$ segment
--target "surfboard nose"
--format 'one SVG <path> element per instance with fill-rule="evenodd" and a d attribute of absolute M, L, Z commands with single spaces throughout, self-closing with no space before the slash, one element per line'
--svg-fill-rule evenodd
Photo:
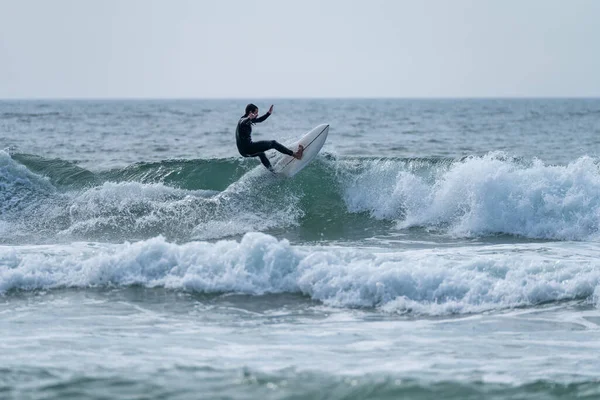
<path fill-rule="evenodd" d="M 325 124 L 321 124 L 314 128 L 314 130 L 317 130 L 321 132 L 328 132 L 330 126 L 331 125 L 323 123 Z"/>

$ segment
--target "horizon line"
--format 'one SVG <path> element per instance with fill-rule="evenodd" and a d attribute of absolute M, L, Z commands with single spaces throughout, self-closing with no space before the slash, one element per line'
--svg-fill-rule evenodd
<path fill-rule="evenodd" d="M 433 96 L 429 97 L 423 96 L 410 97 L 392 96 L 383 96 L 379 97 L 371 96 L 320 97 L 316 97 L 300 96 L 296 97 L 278 96 L 270 97 L 266 96 L 246 97 L 140 97 L 44 97 L 0 97 L 0 101 L 153 101 L 186 100 L 190 101 L 205 100 L 247 100 L 251 99 L 262 100 L 554 100 L 589 100 L 600 99 L 600 96 L 493 96 Z"/>

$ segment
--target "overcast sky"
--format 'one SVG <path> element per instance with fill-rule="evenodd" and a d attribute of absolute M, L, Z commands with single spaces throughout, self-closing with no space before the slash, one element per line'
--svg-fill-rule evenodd
<path fill-rule="evenodd" d="M 0 98 L 164 98 L 383 97 L 557 97 L 600 96 L 600 0 L 260 0 L 0 0 Z"/>

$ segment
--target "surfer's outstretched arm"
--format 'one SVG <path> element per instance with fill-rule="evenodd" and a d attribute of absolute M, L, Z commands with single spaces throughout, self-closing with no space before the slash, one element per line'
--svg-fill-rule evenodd
<path fill-rule="evenodd" d="M 252 123 L 260 123 L 267 119 L 272 113 L 273 111 L 273 105 L 271 105 L 268 111 L 262 116 L 252 120 Z M 257 108 L 255 112 L 258 113 L 258 109 Z"/>
<path fill-rule="evenodd" d="M 257 118 L 251 121 L 254 123 L 260 123 L 266 120 L 270 115 L 270 113 L 268 112 L 262 116 Z"/>
<path fill-rule="evenodd" d="M 251 117 L 247 117 L 243 118 L 242 119 L 240 123 L 242 125 L 250 125 L 256 123 L 260 123 L 266 120 L 270 115 L 271 114 L 267 113 L 262 116 L 254 119 L 251 119 Z"/>

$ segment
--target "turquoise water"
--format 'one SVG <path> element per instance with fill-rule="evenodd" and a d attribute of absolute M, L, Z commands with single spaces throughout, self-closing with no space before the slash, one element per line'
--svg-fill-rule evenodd
<path fill-rule="evenodd" d="M 600 148 L 600 100 L 326 100 L 276 100 L 273 117 L 254 128 L 254 138 L 290 141 L 319 123 L 331 124 L 328 140 L 319 158 L 292 180 L 279 179 L 264 170 L 257 160 L 238 157 L 233 138 L 234 125 L 247 100 L 154 101 L 0 101 L 0 222 L 0 391 L 0 398 L 272 398 L 559 399 L 600 397 L 598 349 L 600 274 L 599 270 L 600 180 L 597 155 Z"/>

